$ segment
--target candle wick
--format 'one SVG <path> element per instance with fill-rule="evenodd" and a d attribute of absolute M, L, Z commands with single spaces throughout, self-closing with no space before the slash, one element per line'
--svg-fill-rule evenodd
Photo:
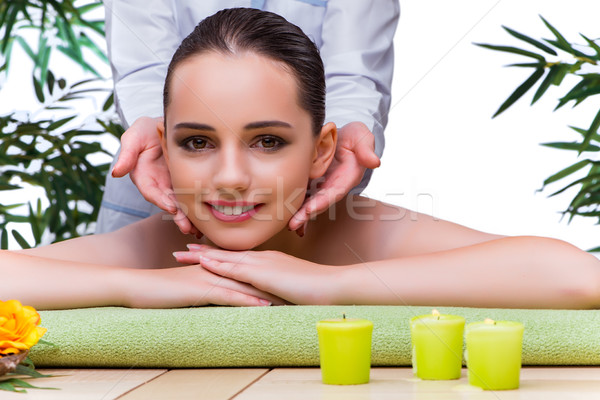
<path fill-rule="evenodd" d="M 346 317 L 346 315 L 344 312 L 343 314 L 343 318 L 345 321 Z"/>

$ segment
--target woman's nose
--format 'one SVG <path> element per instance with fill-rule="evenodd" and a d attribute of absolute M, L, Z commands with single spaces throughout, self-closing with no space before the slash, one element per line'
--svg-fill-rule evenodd
<path fill-rule="evenodd" d="M 251 179 L 248 163 L 247 156 L 238 146 L 231 146 L 228 148 L 222 148 L 219 155 L 216 171 L 213 177 L 213 182 L 216 189 L 227 191 L 243 191 L 249 187 Z"/>

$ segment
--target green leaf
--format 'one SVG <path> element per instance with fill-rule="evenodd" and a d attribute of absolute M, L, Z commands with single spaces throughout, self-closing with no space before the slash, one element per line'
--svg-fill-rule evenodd
<path fill-rule="evenodd" d="M 559 65 L 553 65 L 550 69 L 545 79 L 543 80 L 535 94 L 532 100 L 531 105 L 535 104 L 547 90 L 553 82 L 560 69 Z"/>
<path fill-rule="evenodd" d="M 47 75 L 47 86 L 48 90 L 51 95 L 53 94 L 54 87 L 56 82 L 55 80 L 54 73 L 53 75 L 52 71 L 48 70 Z"/>
<path fill-rule="evenodd" d="M 36 96 L 39 102 L 42 103 L 44 102 L 44 96 L 42 87 L 39 81 L 33 75 L 33 82 Z"/>
<path fill-rule="evenodd" d="M 3 250 L 7 250 L 8 248 L 8 233 L 4 225 L 0 231 L 0 248 Z"/>
<path fill-rule="evenodd" d="M 582 143 L 576 142 L 550 142 L 548 143 L 541 143 L 542 147 L 543 146 L 560 149 L 565 150 L 569 150 L 580 151 Z M 600 151 L 600 147 L 593 145 L 589 145 L 585 151 Z"/>
<path fill-rule="evenodd" d="M 39 245 L 41 242 L 41 233 L 38 221 L 35 217 L 35 214 L 31 206 L 31 202 L 30 204 L 29 202 L 28 207 L 29 212 L 28 219 L 34 238 L 35 242 L 35 245 Z"/>
<path fill-rule="evenodd" d="M 587 250 L 587 252 L 600 252 L 600 246 L 598 247 L 597 247 Z"/>
<path fill-rule="evenodd" d="M 584 139 L 580 149 L 580 153 L 579 154 L 585 150 L 589 144 L 594 134 L 596 134 L 598 130 L 600 127 L 600 108 L 584 137 Z"/>
<path fill-rule="evenodd" d="M 543 184 L 545 186 L 561 179 L 583 168 L 589 164 L 591 160 L 585 159 L 587 160 L 582 160 L 556 173 L 551 176 L 544 181 Z"/>
<path fill-rule="evenodd" d="M 566 104 L 567 102 L 571 100 L 570 97 L 571 96 L 584 88 L 585 88 L 588 83 L 588 82 L 584 77 L 580 82 L 575 85 L 567 94 L 560 99 L 558 105 L 555 107 L 554 111 L 558 110 L 560 108 Z"/>
<path fill-rule="evenodd" d="M 494 45 L 478 43 L 474 43 L 475 45 L 489 49 L 497 51 L 507 52 L 521 55 L 537 59 L 545 64 L 546 62 L 545 58 L 541 55 L 525 50 L 509 46 Z"/>
<path fill-rule="evenodd" d="M 54 122 L 48 126 L 47 130 L 50 132 L 55 130 L 67 123 L 75 118 L 76 118 L 75 114 L 74 116 L 70 116 L 59 120 Z"/>
<path fill-rule="evenodd" d="M 23 238 L 19 232 L 13 229 L 11 232 L 14 238 L 21 247 L 23 249 L 27 249 L 31 248 L 31 247 L 27 241 Z"/>
<path fill-rule="evenodd" d="M 43 374 L 35 370 L 35 369 L 22 364 L 18 364 L 16 368 L 15 373 L 22 375 L 26 375 L 35 378 L 42 378 L 51 377 L 54 375 L 44 374 Z M 45 388 L 48 389 L 50 388 Z"/>
<path fill-rule="evenodd" d="M 114 101 L 114 90 L 107 98 L 103 105 L 102 110 L 105 111 L 106 111 L 113 105 Z"/>
<path fill-rule="evenodd" d="M 574 48 L 568 43 L 565 44 L 559 41 L 551 39 L 544 39 L 547 43 L 551 44 L 557 48 L 562 50 L 574 56 L 589 59 L 589 55 L 577 50 Z"/>
<path fill-rule="evenodd" d="M 565 77 L 568 72 L 569 74 L 570 66 L 571 65 L 567 64 L 560 63 L 556 65 L 560 66 L 559 67 L 557 74 L 556 74 L 552 83 L 553 85 L 558 86 L 561 84 Z"/>
<path fill-rule="evenodd" d="M 500 114 L 508 108 L 513 104 L 521 97 L 542 77 L 544 73 L 544 69 L 539 68 L 535 71 L 528 79 L 519 86 L 499 108 L 493 116 L 492 118 L 494 118 Z"/>
<path fill-rule="evenodd" d="M 600 46 L 599 46 L 593 41 L 588 38 L 584 35 L 580 33 L 580 37 L 581 35 L 586 41 L 590 47 L 596 51 L 596 58 L 599 59 L 600 59 Z"/>
<path fill-rule="evenodd" d="M 62 78 L 58 80 L 58 84 L 60 89 L 64 89 L 66 86 L 66 80 Z"/>
<path fill-rule="evenodd" d="M 569 126 L 571 129 L 585 137 L 586 133 L 587 133 L 587 129 L 578 128 L 573 126 Z M 595 142 L 600 142 L 600 135 L 598 134 L 594 134 L 592 140 L 597 141 Z"/>
<path fill-rule="evenodd" d="M 547 65 L 545 63 L 541 62 L 537 62 L 535 63 L 520 63 L 508 64 L 504 66 L 507 67 L 511 67 L 530 68 L 543 68 Z"/>
<path fill-rule="evenodd" d="M 545 19 L 540 15 L 540 17 L 546 26 L 553 34 L 557 40 L 558 43 L 566 47 L 571 48 L 570 44 L 558 30 L 557 30 Z"/>
<path fill-rule="evenodd" d="M 17 15 L 19 11 L 19 8 L 17 4 L 13 4 L 7 19 L 5 25 L 3 24 L 5 34 L 2 41 L 2 45 L 1 52 L 4 54 L 6 51 L 9 41 L 10 36 L 11 38 L 12 29 L 16 20 Z M 8 3 L 9 7 L 12 4 Z"/>
<path fill-rule="evenodd" d="M 29 45 L 22 37 L 18 36 L 15 39 L 21 46 L 26 53 L 35 64 L 37 57 Z"/>
<path fill-rule="evenodd" d="M 502 26 L 509 34 L 534 46 L 543 51 L 552 55 L 557 55 L 556 51 L 542 43 L 534 39 L 513 30 L 505 26 Z"/>

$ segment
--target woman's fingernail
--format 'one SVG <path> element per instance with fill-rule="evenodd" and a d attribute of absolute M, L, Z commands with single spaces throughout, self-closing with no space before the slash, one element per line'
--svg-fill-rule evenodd
<path fill-rule="evenodd" d="M 199 259 L 200 263 L 207 263 L 211 261 L 210 259 L 205 256 L 201 255 L 200 254 Z"/>
<path fill-rule="evenodd" d="M 264 306 L 271 306 L 272 304 L 273 303 L 269 301 L 264 299 L 259 299 L 259 303 Z"/>
<path fill-rule="evenodd" d="M 172 255 L 175 256 L 173 257 L 177 259 L 178 258 L 182 255 L 182 252 L 173 252 Z"/>
<path fill-rule="evenodd" d="M 187 244 L 186 247 L 190 250 L 195 250 L 193 251 L 201 250 L 202 248 L 202 246 L 197 244 Z"/>
<path fill-rule="evenodd" d="M 306 235 L 307 229 L 308 221 L 306 221 L 303 226 L 303 235 Z"/>

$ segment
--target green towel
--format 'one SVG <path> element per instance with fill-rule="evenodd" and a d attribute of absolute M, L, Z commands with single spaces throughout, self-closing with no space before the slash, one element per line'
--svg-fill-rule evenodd
<path fill-rule="evenodd" d="M 403 366 L 411 364 L 411 352 L 409 319 L 414 316 L 431 313 L 431 307 L 390 306 L 276 306 L 248 308 L 228 307 L 209 307 L 174 309 L 134 309 L 110 307 L 41 312 L 42 324 L 48 331 L 44 339 L 56 345 L 37 344 L 30 352 L 31 358 L 37 367 L 152 367 L 156 368 L 195 367 L 254 367 L 319 366 L 319 360 L 316 324 L 321 319 L 340 318 L 343 312 L 350 318 L 366 318 L 374 323 L 372 354 L 372 366 Z M 524 325 L 523 365 L 600 365 L 600 310 L 524 310 L 439 307 L 441 313 L 465 316 L 467 323 L 486 319 L 521 321 Z"/>

